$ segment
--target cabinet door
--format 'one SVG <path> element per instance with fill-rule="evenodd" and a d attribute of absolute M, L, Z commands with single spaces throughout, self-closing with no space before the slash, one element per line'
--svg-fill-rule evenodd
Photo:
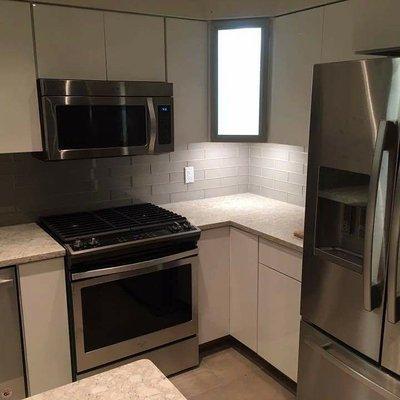
<path fill-rule="evenodd" d="M 230 252 L 231 256 L 230 269 L 230 331 L 231 335 L 251 349 L 257 352 L 257 314 L 258 248 L 258 237 L 248 233 L 232 228 L 231 231 L 231 248 Z"/>
<path fill-rule="evenodd" d="M 353 21 L 350 2 L 346 1 L 345 2 L 337 3 L 323 7 L 324 13 L 323 40 L 322 49 L 322 62 L 332 62 L 361 59 L 366 57 L 355 54 L 353 50 L 353 44 L 352 40 L 353 30 Z"/>
<path fill-rule="evenodd" d="M 312 85 L 313 65 L 320 62 L 321 58 L 323 15 L 323 7 L 276 18 L 273 23 L 273 43 L 271 97 L 271 108 L 269 126 L 269 142 L 306 146 L 308 145 Z"/>
<path fill-rule="evenodd" d="M 258 354 L 275 367 L 294 381 L 297 381 L 298 352 L 299 346 L 300 312 L 300 298 L 301 284 L 296 280 L 260 264 L 259 269 L 258 306 Z"/>
<path fill-rule="evenodd" d="M 36 4 L 33 9 L 38 70 L 39 77 L 46 78 L 75 79 L 97 79 L 102 80 L 106 79 L 106 69 L 104 35 L 103 12 L 76 8 Z"/>
<path fill-rule="evenodd" d="M 229 334 L 229 250 L 230 246 L 229 227 L 220 228 L 203 231 L 199 243 L 198 241 L 199 253 L 198 296 L 199 324 L 199 340 L 200 344 L 208 342 L 225 336 Z"/>
<path fill-rule="evenodd" d="M 351 0 L 352 9 L 352 13 L 354 20 L 354 27 L 353 46 L 355 51 L 363 52 L 364 54 L 371 53 L 377 53 L 385 50 L 389 51 L 400 47 L 400 26 L 399 22 L 400 4 L 399 0 Z"/>
<path fill-rule="evenodd" d="M 167 54 L 167 80 L 174 84 L 175 144 L 179 146 L 189 143 L 208 141 L 208 66 L 207 48 L 208 38 L 208 26 L 206 22 L 175 19 L 166 19 Z"/>
<path fill-rule="evenodd" d="M 24 152 L 41 151 L 42 149 L 39 123 L 34 54 L 30 9 L 29 4 L 15 1 L 0 1 L 0 8 L 0 118 L 0 153 Z"/>
<path fill-rule="evenodd" d="M 164 29 L 164 19 L 160 17 L 154 17 L 110 12 L 106 12 L 104 16 L 105 20 L 105 34 L 107 66 L 107 76 L 109 80 L 136 80 L 165 81 L 165 52 Z"/>
<path fill-rule="evenodd" d="M 66 292 L 64 258 L 57 258 L 49 260 L 23 264 L 18 267 L 20 282 L 20 300 L 22 309 L 23 329 L 29 395 L 34 395 L 72 382 L 71 362 Z"/>

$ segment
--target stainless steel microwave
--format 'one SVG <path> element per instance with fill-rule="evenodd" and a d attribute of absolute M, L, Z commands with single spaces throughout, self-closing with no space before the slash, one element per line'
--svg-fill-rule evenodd
<path fill-rule="evenodd" d="M 137 82 L 82 80 L 38 79 L 39 103 L 44 150 L 41 158 L 48 160 L 56 160 L 107 157 L 164 153 L 174 151 L 173 106 L 173 84 L 164 82 Z"/>

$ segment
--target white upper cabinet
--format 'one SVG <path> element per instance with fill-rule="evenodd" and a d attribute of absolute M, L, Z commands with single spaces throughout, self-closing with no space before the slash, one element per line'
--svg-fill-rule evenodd
<path fill-rule="evenodd" d="M 15 1 L 0 1 L 0 8 L 0 137 L 0 153 L 42 151 L 40 128 L 39 124 L 35 66 L 30 9 L 29 4 Z"/>
<path fill-rule="evenodd" d="M 322 46 L 322 63 L 361 59 L 366 57 L 354 53 L 352 40 L 353 30 L 353 20 L 351 10 L 351 5 L 349 1 L 329 5 L 324 7 L 323 45 Z"/>
<path fill-rule="evenodd" d="M 164 29 L 164 18 L 111 12 L 104 13 L 107 68 L 107 76 L 109 80 L 136 80 L 165 81 L 165 52 Z"/>
<path fill-rule="evenodd" d="M 175 132 L 175 144 L 179 145 L 196 142 L 207 141 L 208 137 L 208 28 L 207 22 L 176 19 L 168 19 L 166 21 L 167 65 L 167 81 L 174 84 Z"/>
<path fill-rule="evenodd" d="M 308 145 L 313 69 L 313 65 L 321 61 L 321 56 L 323 21 L 323 7 L 276 18 L 273 22 L 273 37 L 272 68 L 271 99 L 268 141 L 270 142 L 304 146 Z"/>
<path fill-rule="evenodd" d="M 106 67 L 104 37 L 104 29 L 103 12 L 90 10 L 37 4 L 33 7 L 34 11 L 34 21 L 38 68 L 39 77 L 48 78 L 73 79 L 97 79 L 102 80 L 106 79 Z"/>
<path fill-rule="evenodd" d="M 354 20 L 354 27 L 353 46 L 355 51 L 367 53 L 376 53 L 382 51 L 390 51 L 392 49 L 400 48 L 400 26 L 399 22 L 400 8 L 400 0 L 351 0 L 352 9 L 352 13 Z"/>

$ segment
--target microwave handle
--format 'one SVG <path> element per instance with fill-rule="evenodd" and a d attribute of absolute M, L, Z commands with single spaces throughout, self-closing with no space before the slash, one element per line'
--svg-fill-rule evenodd
<path fill-rule="evenodd" d="M 149 97 L 147 99 L 147 105 L 149 113 L 150 119 L 150 128 L 149 149 L 149 154 L 155 154 L 155 150 L 157 134 L 157 121 L 153 98 Z"/>

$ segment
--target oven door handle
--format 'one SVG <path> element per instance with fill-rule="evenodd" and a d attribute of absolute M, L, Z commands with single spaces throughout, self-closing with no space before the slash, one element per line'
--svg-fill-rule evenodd
<path fill-rule="evenodd" d="M 76 281 L 84 279 L 104 276 L 133 271 L 158 265 L 175 261 L 189 257 L 198 255 L 198 248 L 191 250 L 155 259 L 148 260 L 136 263 L 129 264 L 113 267 L 90 270 L 89 271 L 74 273 L 72 275 L 72 281 Z"/>

